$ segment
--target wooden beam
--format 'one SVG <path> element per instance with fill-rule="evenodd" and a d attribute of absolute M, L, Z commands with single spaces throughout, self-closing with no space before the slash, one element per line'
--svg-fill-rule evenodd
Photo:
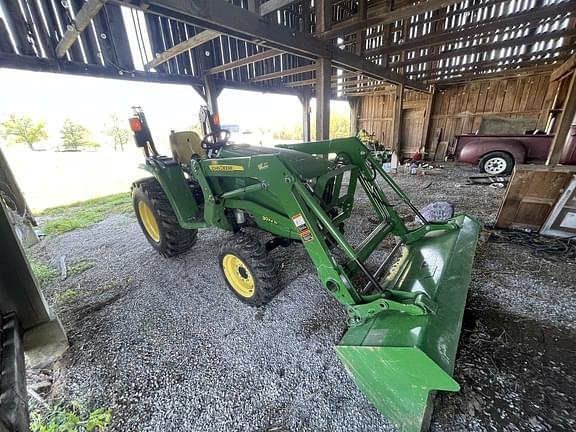
<path fill-rule="evenodd" d="M 573 71 L 576 66 L 576 54 L 574 54 L 561 65 L 551 74 L 550 81 L 556 81 L 562 78 L 569 73 Z"/>
<path fill-rule="evenodd" d="M 283 50 L 296 55 L 314 60 L 321 58 L 331 58 L 333 66 L 355 72 L 359 71 L 374 78 L 386 80 L 398 84 L 403 84 L 407 87 L 420 91 L 428 92 L 428 87 L 421 83 L 409 80 L 402 76 L 357 55 L 334 48 L 330 43 L 316 38 L 312 35 L 303 33 L 272 22 L 267 21 L 247 10 L 229 3 L 223 0 L 147 0 L 146 5 L 146 11 L 181 20 L 190 24 L 195 25 L 225 33 L 243 40 Z M 121 0 L 122 5 L 136 7 L 128 0 Z"/>
<path fill-rule="evenodd" d="M 204 44 L 220 36 L 221 34 L 212 30 L 204 30 L 190 38 L 174 46 L 159 54 L 151 61 L 145 65 L 145 69 L 149 70 L 189 50 Z"/>
<path fill-rule="evenodd" d="M 551 166 L 555 166 L 559 163 L 568 135 L 576 114 L 576 72 L 572 72 L 572 76 L 557 129 L 552 143 L 549 152 L 546 164 Z"/>
<path fill-rule="evenodd" d="M 279 78 L 286 76 L 288 76 L 315 71 L 316 71 L 317 67 L 314 63 L 309 65 L 299 67 L 271 73 L 264 75 L 260 75 L 248 81 L 251 82 L 257 82 L 262 81 Z"/>
<path fill-rule="evenodd" d="M 316 80 L 317 80 L 316 91 L 316 140 L 324 140 L 329 139 L 330 117 L 331 82 L 331 64 L 330 60 L 326 58 L 318 59 L 317 65 Z"/>
<path fill-rule="evenodd" d="M 58 58 L 64 57 L 69 48 L 72 46 L 79 36 L 89 25 L 93 17 L 95 17 L 105 4 L 107 0 L 87 0 L 77 14 L 73 23 L 69 27 L 57 45 L 55 51 Z"/>
<path fill-rule="evenodd" d="M 334 24 L 330 30 L 324 31 L 319 36 L 330 39 L 343 35 L 366 29 L 371 27 L 389 24 L 430 11 L 452 5 L 461 2 L 461 0 L 429 0 L 417 4 L 404 7 L 394 10 L 388 11 L 384 11 L 378 14 L 365 19 L 352 19 L 340 24 Z"/>
<path fill-rule="evenodd" d="M 284 8 L 300 0 L 270 0 L 260 5 L 260 15 L 264 16 L 276 11 L 276 10 Z"/>
<path fill-rule="evenodd" d="M 220 73 L 232 69 L 256 62 L 268 59 L 282 54 L 282 51 L 275 49 L 270 49 L 265 51 L 233 61 L 222 65 L 216 66 L 205 71 L 205 74 L 210 75 Z"/>

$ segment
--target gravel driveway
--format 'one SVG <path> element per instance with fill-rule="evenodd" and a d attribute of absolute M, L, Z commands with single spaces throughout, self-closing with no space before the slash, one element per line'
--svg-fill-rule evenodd
<path fill-rule="evenodd" d="M 228 292 L 217 268 L 217 251 L 226 233 L 213 229 L 202 230 L 192 251 L 175 259 L 162 259 L 146 242 L 134 217 L 115 215 L 89 229 L 74 231 L 43 242 L 33 253 L 56 265 L 63 254 L 68 261 L 90 260 L 95 266 L 62 282 L 58 281 L 45 287 L 46 294 L 56 306 L 70 337 L 71 347 L 54 377 L 53 398 L 79 399 L 91 406 L 111 406 L 114 412 L 113 431 L 390 431 L 394 429 L 368 402 L 351 381 L 332 350 L 345 330 L 345 315 L 340 306 L 325 293 L 307 256 L 301 247 L 277 248 L 272 255 L 284 265 L 281 277 L 285 289 L 267 306 L 257 309 L 246 306 Z M 501 324 L 515 325 L 513 316 L 556 328 L 569 342 L 574 341 L 574 309 L 554 307 L 549 297 L 573 295 L 573 263 L 556 263 L 555 274 L 563 273 L 546 297 L 540 291 L 555 276 L 545 271 L 496 276 L 514 264 L 510 259 L 523 258 L 523 265 L 532 268 L 547 261 L 532 256 L 521 246 L 486 243 L 479 248 L 471 291 L 471 305 L 468 310 L 455 377 L 463 384 L 463 392 L 439 397 L 432 426 L 437 431 L 496 430 L 569 430 L 575 410 L 563 415 L 562 410 L 574 409 L 574 396 L 567 393 L 576 375 L 568 354 L 547 358 L 545 346 L 526 338 L 503 338 Z M 397 175 L 398 180 L 419 207 L 431 201 L 450 200 L 460 209 L 491 223 L 494 219 L 504 190 L 464 184 L 473 169 L 448 166 L 442 170 L 432 170 L 425 176 Z M 355 217 L 346 225 L 350 239 L 356 240 L 370 232 L 372 222 L 366 217 L 367 203 L 360 197 Z M 502 359 L 519 352 L 530 358 L 542 350 L 540 362 L 505 361 L 501 368 L 490 363 L 499 351 Z M 523 367 L 546 379 L 548 389 L 528 385 L 521 379 L 528 377 Z M 546 401 L 554 400 L 554 391 L 565 395 L 556 412 L 546 411 Z M 519 334 L 534 332 L 532 327 L 516 326 Z M 65 291 L 76 293 L 62 301 Z M 553 360 L 556 370 L 546 372 Z"/>

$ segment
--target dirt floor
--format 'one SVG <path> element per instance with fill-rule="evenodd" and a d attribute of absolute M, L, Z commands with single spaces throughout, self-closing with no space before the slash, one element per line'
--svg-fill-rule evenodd
<path fill-rule="evenodd" d="M 211 229 L 200 232 L 197 245 L 186 255 L 170 260 L 159 257 L 146 242 L 133 216 L 115 215 L 90 228 L 71 232 L 43 241 L 31 254 L 57 267 L 62 255 L 77 268 L 65 281 L 56 280 L 44 285 L 45 293 L 58 312 L 70 337 L 71 348 L 52 376 L 52 391 L 40 394 L 50 401 L 77 399 L 93 407 L 112 407 L 114 431 L 390 431 L 394 430 L 353 385 L 332 349 L 345 330 L 345 313 L 323 290 L 302 247 L 278 248 L 272 254 L 282 265 L 281 283 L 287 287 L 267 306 L 256 310 L 243 305 L 228 292 L 217 269 L 216 255 L 225 233 Z M 438 394 L 432 421 L 432 431 L 573 431 L 576 427 L 576 322 L 574 258 L 537 253 L 527 244 L 506 243 L 488 229 L 478 247 L 454 377 L 462 386 L 461 392 Z M 395 178 L 419 208 L 430 202 L 446 200 L 454 204 L 457 212 L 466 212 L 489 224 L 494 222 L 504 189 L 466 184 L 474 169 L 446 164 L 444 168 L 428 170 L 423 177 L 399 173 Z M 352 243 L 369 232 L 376 221 L 368 216 L 368 202 L 360 195 L 355 215 L 346 225 Z M 38 374 L 31 374 L 31 381 L 38 381 Z M 378 260 L 386 251 L 376 253 Z"/>

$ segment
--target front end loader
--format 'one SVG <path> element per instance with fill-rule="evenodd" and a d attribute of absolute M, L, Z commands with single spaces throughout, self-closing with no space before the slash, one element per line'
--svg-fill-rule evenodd
<path fill-rule="evenodd" d="M 241 301 L 254 306 L 265 305 L 280 291 L 278 269 L 268 252 L 276 247 L 297 244 L 305 248 L 316 269 L 322 286 L 346 309 L 348 329 L 336 348 L 337 354 L 358 386 L 375 406 L 403 431 L 419 431 L 427 428 L 435 391 L 459 391 L 459 385 L 452 377 L 476 244 L 481 224 L 469 215 L 458 215 L 442 221 L 428 221 L 359 140 L 354 137 L 265 148 L 229 143 L 229 133 L 220 128 L 218 120 L 203 108 L 204 139 L 192 132 L 173 133 L 170 138 L 172 157 L 161 156 L 157 152 L 143 112 L 138 107 L 130 121 L 137 145 L 143 148 L 146 158 L 143 167 L 153 177 L 135 182 L 132 189 L 135 212 L 144 233 L 151 245 L 167 258 L 187 251 L 195 242 L 198 228 L 217 227 L 232 233 L 222 246 L 218 259 L 223 278 L 230 289 Z M 352 214 L 357 186 L 362 187 L 370 202 L 379 225 L 359 244 L 353 247 L 344 237 L 343 224 Z M 423 224 L 408 229 L 383 189 L 398 197 Z M 374 269 L 366 261 L 388 236 L 394 236 L 398 242 L 387 258 Z M 272 235 L 273 239 L 264 244 L 246 232 L 245 227 L 256 227 Z"/>

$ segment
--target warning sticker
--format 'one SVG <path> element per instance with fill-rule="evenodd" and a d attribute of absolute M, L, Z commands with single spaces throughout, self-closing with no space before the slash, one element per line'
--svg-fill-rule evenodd
<path fill-rule="evenodd" d="M 302 214 L 299 213 L 291 217 L 294 223 L 298 230 L 300 236 L 304 242 L 307 242 L 313 240 L 313 237 L 308 227 L 307 226 Z"/>

